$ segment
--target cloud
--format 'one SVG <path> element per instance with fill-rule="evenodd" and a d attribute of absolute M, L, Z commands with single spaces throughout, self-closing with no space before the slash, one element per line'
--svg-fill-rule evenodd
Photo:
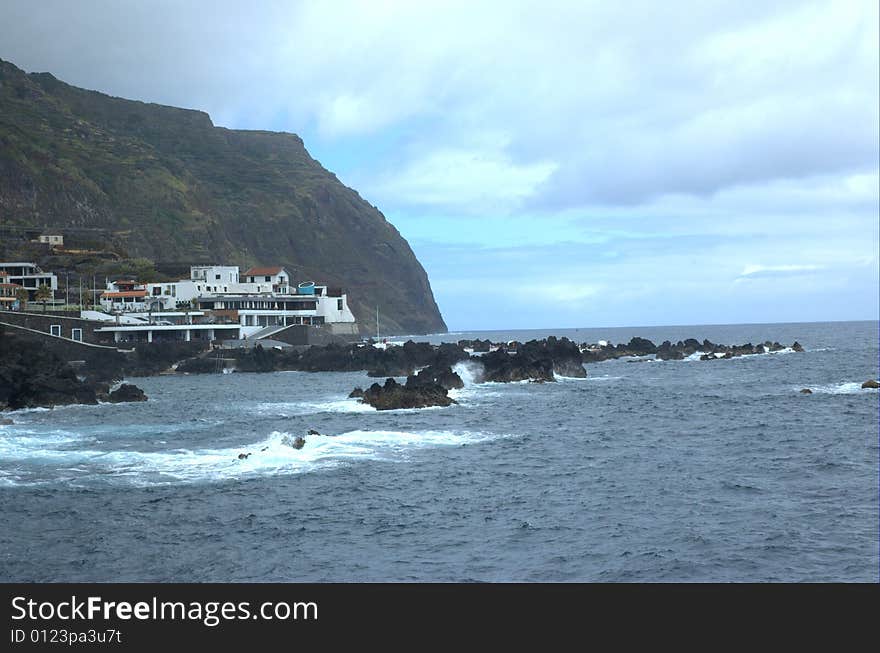
<path fill-rule="evenodd" d="M 757 278 L 789 276 L 819 271 L 824 267 L 817 265 L 772 265 L 768 266 L 762 265 L 750 265 L 745 267 L 738 279 L 753 279 Z"/>
<path fill-rule="evenodd" d="M 453 209 L 470 214 L 506 215 L 521 207 L 524 200 L 557 169 L 558 165 L 550 160 L 531 163 L 515 163 L 505 151 L 509 139 L 502 137 L 484 137 L 466 148 L 440 147 L 419 154 L 400 168 L 394 167 L 371 185 L 373 194 L 379 202 L 386 201 L 398 206 L 430 207 L 436 211 Z"/>
<path fill-rule="evenodd" d="M 120 95 L 205 109 L 221 124 L 234 127 L 289 129 L 319 142 L 378 135 L 416 120 L 423 128 L 382 164 L 353 172 L 366 196 L 381 198 L 386 209 L 417 205 L 425 211 L 472 208 L 477 187 L 481 206 L 527 205 L 544 212 L 599 205 L 639 205 L 668 194 L 704 196 L 737 187 L 821 175 L 847 175 L 878 170 L 878 6 L 873 0 L 772 3 L 764 6 L 719 2 L 663 4 L 645 0 L 616 5 L 599 2 L 530 3 L 406 2 L 265 2 L 252 9 L 231 1 L 145 4 L 105 2 L 76 3 L 9 0 L 0 27 L 3 56 L 30 69 L 50 70 L 68 81 Z M 490 138 L 474 147 L 474 134 L 504 134 L 504 142 Z M 425 177 L 437 174 L 439 187 L 433 191 Z"/>
<path fill-rule="evenodd" d="M 878 244 L 880 240 L 880 19 L 876 0 L 783 0 L 771 3 L 692 2 L 658 3 L 653 0 L 475 3 L 463 0 L 292 2 L 278 0 L 246 5 L 231 0 L 137 3 L 6 0 L 0 13 L 0 56 L 32 71 L 48 71 L 73 84 L 131 98 L 207 110 L 217 124 L 237 128 L 296 131 L 313 154 L 388 216 L 410 242 L 426 268 L 442 310 L 452 328 L 787 320 L 877 316 L 878 307 Z M 774 292 L 755 292 L 762 279 Z"/>

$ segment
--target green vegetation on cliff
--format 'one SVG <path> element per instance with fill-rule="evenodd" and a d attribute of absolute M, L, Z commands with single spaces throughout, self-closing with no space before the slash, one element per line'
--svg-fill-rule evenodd
<path fill-rule="evenodd" d="M 283 264 L 293 271 L 298 280 L 317 280 L 344 287 L 361 325 L 370 330 L 376 304 L 381 307 L 383 332 L 420 333 L 446 330 L 426 275 L 406 241 L 381 213 L 309 156 L 300 137 L 290 133 L 232 130 L 213 126 L 207 113 L 122 99 L 70 86 L 45 73 L 29 74 L 0 59 L 0 258 L 26 254 L 26 239 L 14 239 L 28 228 L 65 234 L 67 248 L 98 251 L 89 261 L 91 274 L 155 265 L 159 273 L 178 274 L 192 263 Z M 75 267 L 84 260 L 71 255 L 53 263 Z"/>

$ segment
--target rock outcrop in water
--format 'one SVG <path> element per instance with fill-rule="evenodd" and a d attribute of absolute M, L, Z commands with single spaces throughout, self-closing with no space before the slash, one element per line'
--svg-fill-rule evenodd
<path fill-rule="evenodd" d="M 441 386 L 447 390 L 460 389 L 464 387 L 464 383 L 458 374 L 453 371 L 449 366 L 430 366 L 419 371 L 416 375 L 412 375 L 407 378 L 407 385 L 413 387 L 437 385 Z"/>
<path fill-rule="evenodd" d="M 107 399 L 110 403 L 133 402 L 141 402 L 149 400 L 142 389 L 132 384 L 123 383 L 119 388 L 110 392 Z"/>
<path fill-rule="evenodd" d="M 381 348 L 362 343 L 343 345 L 314 346 L 303 350 L 292 349 L 283 351 L 264 349 L 259 345 L 250 350 L 230 350 L 225 355 L 236 359 L 236 370 L 244 372 L 297 371 L 319 372 L 336 371 L 367 371 L 369 376 L 380 377 L 397 376 L 404 377 L 413 374 L 416 369 L 432 366 L 451 366 L 470 357 L 457 345 L 447 343 L 437 346 L 428 343 L 408 341 L 404 345 Z M 197 365 L 188 363 L 185 369 L 189 371 L 199 369 Z"/>
<path fill-rule="evenodd" d="M 626 357 L 640 358 L 654 355 L 657 360 L 682 360 L 700 352 L 700 359 L 705 361 L 732 358 L 745 355 L 773 353 L 786 349 L 786 347 L 777 342 L 768 341 L 755 345 L 748 343 L 740 345 L 729 345 L 717 344 L 705 339 L 701 342 L 692 338 L 674 343 L 668 340 L 656 346 L 649 340 L 635 337 L 627 344 L 582 345 L 584 362 L 590 363 Z M 790 348 L 796 352 L 803 352 L 804 348 L 796 341 Z"/>
<path fill-rule="evenodd" d="M 379 410 L 422 408 L 436 406 L 446 407 L 457 402 L 448 396 L 448 390 L 441 385 L 427 378 L 420 379 L 416 376 L 410 376 L 405 384 L 399 384 L 394 378 L 387 378 L 384 385 L 375 383 L 363 392 L 362 402 L 370 405 Z"/>
<path fill-rule="evenodd" d="M 587 376 L 583 364 L 583 356 L 578 346 L 566 338 L 558 339 L 552 336 L 542 341 L 533 340 L 518 346 L 513 354 L 506 347 L 502 346 L 495 350 L 474 359 L 482 365 L 483 370 L 482 377 L 483 381 L 500 382 L 513 382 L 529 380 L 538 381 L 555 381 L 555 375 L 583 378 Z"/>
<path fill-rule="evenodd" d="M 875 380 L 866 380 L 861 386 L 862 389 L 880 389 L 880 383 Z"/>

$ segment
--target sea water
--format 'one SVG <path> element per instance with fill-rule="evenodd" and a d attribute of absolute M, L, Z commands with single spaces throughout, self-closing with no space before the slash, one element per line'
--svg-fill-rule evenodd
<path fill-rule="evenodd" d="M 434 342 L 480 337 L 507 341 L 563 334 L 580 342 L 705 338 L 724 344 L 800 341 L 805 350 L 713 361 L 604 362 L 586 365 L 589 377 L 542 384 L 478 384 L 472 367 L 458 366 L 467 386 L 450 394 L 460 403 L 447 408 L 378 412 L 346 395 L 373 382 L 365 373 L 300 373 L 166 376 L 134 379 L 150 398 L 146 403 L 66 407 L 9 412 L 16 424 L 0 427 L 0 581 L 878 581 L 878 391 L 860 389 L 864 380 L 878 377 L 878 326 L 877 322 L 460 333 L 421 338 Z M 284 444 L 286 436 L 304 435 L 309 428 L 322 432 L 298 451 Z"/>

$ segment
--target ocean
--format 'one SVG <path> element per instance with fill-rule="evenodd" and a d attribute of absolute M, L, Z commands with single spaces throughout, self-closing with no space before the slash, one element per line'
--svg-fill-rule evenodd
<path fill-rule="evenodd" d="M 878 581 L 878 390 L 861 390 L 861 382 L 878 376 L 878 322 L 853 322 L 456 333 L 422 338 L 434 342 L 473 338 L 522 341 L 548 335 L 567 336 L 580 342 L 707 338 L 715 343 L 800 342 L 806 350 L 711 361 L 605 362 L 587 365 L 588 378 L 541 384 L 474 384 L 465 366 L 466 388 L 451 392 L 460 404 L 446 408 L 378 412 L 347 397 L 352 388 L 374 382 L 363 373 L 280 373 L 171 376 L 132 379 L 150 397 L 147 403 L 67 407 L 7 412 L 16 424 L 0 427 L 0 581 L 407 581 L 625 581 L 630 582 L 731 581 Z M 328 435 L 307 437 L 302 451 L 281 443 L 286 435 L 304 435 L 309 428 Z"/>

